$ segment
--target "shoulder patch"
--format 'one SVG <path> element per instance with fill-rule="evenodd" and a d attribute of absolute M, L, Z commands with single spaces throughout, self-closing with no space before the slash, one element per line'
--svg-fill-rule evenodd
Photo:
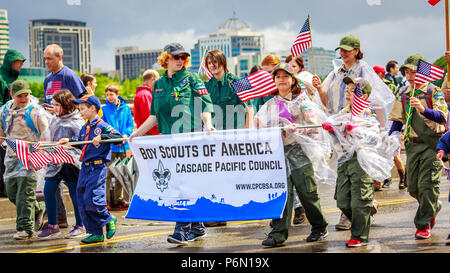
<path fill-rule="evenodd" d="M 444 99 L 444 94 L 441 92 L 436 93 L 433 97 L 435 98 L 433 99 Z"/>

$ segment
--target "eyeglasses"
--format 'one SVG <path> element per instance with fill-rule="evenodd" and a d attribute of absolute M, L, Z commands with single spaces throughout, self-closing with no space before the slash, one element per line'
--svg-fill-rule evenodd
<path fill-rule="evenodd" d="M 185 60 L 187 59 L 187 55 L 183 54 L 179 55 L 174 55 L 172 56 L 173 60 L 180 60 L 180 59 L 184 61 Z"/>

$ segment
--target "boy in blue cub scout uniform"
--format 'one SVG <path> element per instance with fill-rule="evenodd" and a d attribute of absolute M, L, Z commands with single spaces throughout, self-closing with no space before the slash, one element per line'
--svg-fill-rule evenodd
<path fill-rule="evenodd" d="M 107 162 L 110 161 L 111 153 L 111 147 L 110 143 L 100 143 L 100 140 L 104 139 L 121 138 L 122 136 L 111 126 L 98 117 L 98 112 L 101 107 L 99 99 L 93 95 L 89 95 L 73 101 L 74 103 L 79 104 L 79 108 L 82 118 L 88 120 L 81 130 L 78 139 L 80 141 L 92 140 L 93 144 L 84 144 L 81 148 L 82 150 L 80 158 L 82 165 L 78 181 L 77 188 L 78 201 L 80 213 L 87 232 L 90 236 L 82 240 L 83 243 L 92 243 L 104 241 L 103 226 L 106 226 L 106 236 L 108 240 L 113 236 L 116 230 L 116 218 L 108 212 L 106 197 L 106 184 Z M 68 143 L 69 139 L 61 139 L 60 144 Z"/>

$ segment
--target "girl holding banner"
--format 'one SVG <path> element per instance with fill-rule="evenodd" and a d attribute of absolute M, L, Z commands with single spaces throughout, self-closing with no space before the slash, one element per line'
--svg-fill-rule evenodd
<path fill-rule="evenodd" d="M 186 70 L 188 63 L 189 65 L 190 55 L 180 43 L 172 43 L 164 47 L 163 53 L 158 58 L 158 62 L 163 68 L 167 69 L 163 76 L 155 82 L 153 92 L 153 99 L 149 118 L 128 138 L 130 142 L 134 137 L 143 135 L 157 124 L 161 134 L 185 133 L 189 132 L 202 131 L 202 120 L 204 130 L 208 133 L 213 130 L 211 115 L 213 108 L 210 96 L 204 84 L 197 74 L 191 73 Z M 168 236 L 168 242 L 182 245 L 186 245 L 190 241 L 199 239 L 207 234 L 203 222 L 177 222 L 173 234 Z M 197 104 L 201 105 L 201 111 L 194 111 L 194 107 Z M 174 117 L 173 113 L 179 113 L 179 115 Z M 197 117 L 196 112 L 202 113 Z"/>
<path fill-rule="evenodd" d="M 265 246 L 280 246 L 287 238 L 291 221 L 293 205 L 294 185 L 301 202 L 305 208 L 306 216 L 312 226 L 312 230 L 306 241 L 310 242 L 324 240 L 328 234 L 327 228 L 328 224 L 321 209 L 317 188 L 313 164 L 317 163 L 321 158 L 329 155 L 329 146 L 323 138 L 320 130 L 314 129 L 295 129 L 295 125 L 316 123 L 324 121 L 326 117 L 319 107 L 310 101 L 305 91 L 303 93 L 290 65 L 282 63 L 275 67 L 272 73 L 278 89 L 273 98 L 263 105 L 256 115 L 255 120 L 257 128 L 278 127 L 285 126 L 282 133 L 288 174 L 288 196 L 282 219 L 273 219 L 273 227 L 267 238 L 261 243 Z M 325 160 L 321 161 L 326 165 Z"/>

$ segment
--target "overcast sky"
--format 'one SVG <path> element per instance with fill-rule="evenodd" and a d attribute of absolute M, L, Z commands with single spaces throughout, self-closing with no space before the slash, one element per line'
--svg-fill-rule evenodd
<path fill-rule="evenodd" d="M 114 70 L 114 47 L 134 45 L 142 49 L 158 49 L 171 42 L 176 41 L 184 45 L 186 49 L 191 49 L 198 39 L 216 31 L 221 24 L 233 16 L 234 10 L 237 17 L 247 23 L 253 31 L 261 32 L 265 37 L 265 50 L 269 51 L 288 50 L 309 13 L 311 17 L 313 46 L 335 49 L 344 35 L 353 34 L 360 38 L 364 58 L 370 65 L 383 64 L 394 58 L 402 63 L 408 55 L 420 53 L 433 62 L 445 52 L 445 21 L 443 0 L 433 7 L 425 0 L 316 0 L 312 1 L 298 0 L 231 0 L 227 1 L 205 0 L 129 0 L 125 1 L 117 0 L 11 0 L 1 2 L 0 8 L 8 11 L 10 34 L 10 47 L 19 50 L 28 57 L 27 23 L 33 19 L 67 19 L 83 21 L 92 28 L 93 50 L 92 55 L 94 68 Z"/>

